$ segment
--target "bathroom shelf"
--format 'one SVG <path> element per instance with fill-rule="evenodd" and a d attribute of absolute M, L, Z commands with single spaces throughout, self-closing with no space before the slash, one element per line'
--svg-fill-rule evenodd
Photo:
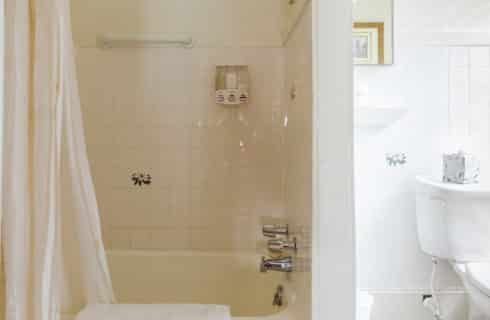
<path fill-rule="evenodd" d="M 405 113 L 407 109 L 403 107 L 386 106 L 378 105 L 373 105 L 371 106 L 359 106 L 355 107 L 354 112 L 355 126 L 358 128 L 383 128 L 388 126 L 394 122 L 400 119 Z"/>

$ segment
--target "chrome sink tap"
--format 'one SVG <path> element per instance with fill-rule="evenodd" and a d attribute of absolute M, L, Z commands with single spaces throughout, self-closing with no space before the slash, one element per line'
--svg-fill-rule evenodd
<path fill-rule="evenodd" d="M 274 271 L 283 272 L 292 272 L 293 268 L 292 257 L 284 257 L 267 259 L 263 256 L 261 261 L 260 268 L 260 272 Z"/>

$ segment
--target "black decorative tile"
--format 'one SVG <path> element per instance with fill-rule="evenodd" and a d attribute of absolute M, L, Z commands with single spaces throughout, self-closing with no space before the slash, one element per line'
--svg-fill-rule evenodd
<path fill-rule="evenodd" d="M 131 175 L 131 180 L 134 186 L 139 186 L 139 187 L 152 184 L 152 177 L 150 174 L 146 173 L 142 173 L 136 172 Z"/>

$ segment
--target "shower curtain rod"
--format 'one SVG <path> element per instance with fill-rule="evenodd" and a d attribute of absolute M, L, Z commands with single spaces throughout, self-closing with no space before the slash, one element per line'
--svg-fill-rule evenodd
<path fill-rule="evenodd" d="M 119 48 L 152 48 L 172 46 L 186 48 L 192 48 L 194 44 L 193 38 L 189 36 L 175 36 L 153 35 L 125 35 L 103 34 L 97 35 L 97 47 L 102 49 Z"/>

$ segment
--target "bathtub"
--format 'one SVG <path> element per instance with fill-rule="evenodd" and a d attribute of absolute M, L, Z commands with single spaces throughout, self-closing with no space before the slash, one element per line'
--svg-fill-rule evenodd
<path fill-rule="evenodd" d="M 285 320 L 289 319 L 287 306 L 292 300 L 292 293 L 285 283 L 285 275 L 278 272 L 260 273 L 258 269 L 260 258 L 257 254 L 250 253 L 246 254 L 238 252 L 170 251 L 108 250 L 108 261 L 113 283 L 114 290 L 119 303 L 128 304 L 168 304 L 181 303 L 230 305 L 233 319 L 242 320 Z M 283 307 L 276 307 L 272 306 L 273 297 L 279 284 L 285 288 L 285 303 Z"/>

